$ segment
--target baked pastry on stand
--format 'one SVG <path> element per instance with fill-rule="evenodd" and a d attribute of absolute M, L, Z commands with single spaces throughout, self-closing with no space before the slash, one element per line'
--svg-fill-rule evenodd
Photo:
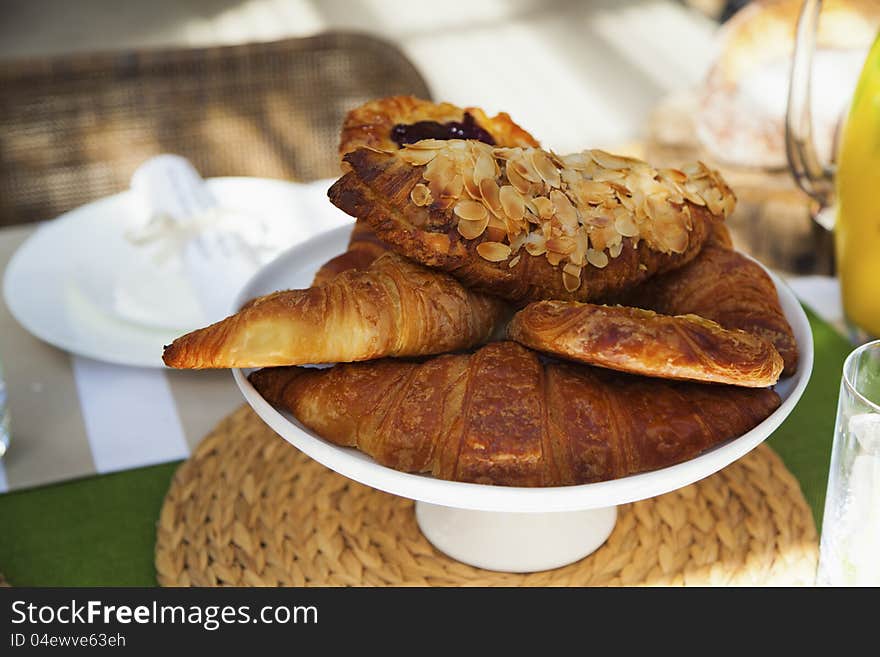
<path fill-rule="evenodd" d="M 506 305 L 500 300 L 468 290 L 450 276 L 428 269 L 388 252 L 363 271 L 345 271 L 324 284 L 309 289 L 280 291 L 250 301 L 236 314 L 210 326 L 185 334 L 164 349 L 163 360 L 170 367 L 191 369 L 244 367 L 345 362 L 374 359 L 389 356 L 421 356 L 468 348 L 486 341 L 507 316 Z"/>
<path fill-rule="evenodd" d="M 339 147 L 343 172 L 349 169 L 343 158 L 348 153 L 363 147 L 389 152 L 406 144 L 429 137 L 436 139 L 477 139 L 489 144 L 505 147 L 536 147 L 540 144 L 504 112 L 490 118 L 482 109 L 474 107 L 460 108 L 449 103 L 435 103 L 410 96 L 397 96 L 371 101 L 350 111 L 346 117 L 341 133 Z M 339 272 L 350 269 L 365 269 L 380 255 L 387 250 L 386 245 L 378 239 L 366 222 L 357 218 L 347 251 L 324 265 L 315 276 L 314 284 L 324 282 Z"/>
<path fill-rule="evenodd" d="M 512 342 L 493 343 L 471 354 L 457 351 L 485 340 L 490 326 L 498 328 L 505 304 L 485 291 L 519 303 L 560 294 L 570 300 L 606 301 L 693 261 L 707 245 L 717 241 L 735 199 L 717 175 L 705 166 L 660 170 L 597 150 L 561 157 L 532 147 L 492 145 L 477 138 L 442 140 L 409 134 L 414 143 L 361 145 L 345 157 L 352 168 L 330 195 L 355 210 L 398 255 L 384 255 L 365 270 L 358 271 L 376 252 L 337 264 L 336 277 L 308 290 L 271 293 L 303 277 L 318 248 L 325 258 L 344 249 L 348 235 L 330 235 L 291 251 L 255 277 L 241 294 L 242 312 L 225 323 L 183 339 L 165 355 L 186 367 L 222 366 L 249 352 L 249 366 L 270 366 L 253 375 L 253 385 L 239 368 L 232 373 L 249 403 L 279 434 L 322 463 L 357 481 L 418 500 L 415 513 L 422 531 L 438 548 L 468 563 L 503 570 L 536 570 L 565 564 L 594 550 L 613 528 L 617 504 L 659 494 L 709 475 L 757 445 L 781 420 L 802 393 L 810 363 L 809 331 L 796 303 L 782 290 L 786 315 L 797 319 L 797 335 L 805 351 L 805 367 L 773 390 L 648 379 L 574 363 L 550 361 Z M 320 369 L 272 365 L 321 360 L 370 360 Z M 422 128 L 472 129 L 479 123 L 463 115 Z M 387 117 L 380 117 L 378 133 L 390 139 Z M 467 241 L 461 252 L 443 249 L 444 237 L 449 246 Z M 448 270 L 448 274 L 423 267 L 405 258 Z M 419 354 L 419 361 L 381 357 Z M 373 239 L 358 231 L 353 246 Z M 419 121 L 392 132 L 400 138 Z M 300 420 L 278 411 L 288 405 Z M 338 448 L 331 440 L 365 451 Z M 394 467 L 383 467 L 366 453 Z M 369 165 L 357 170 L 358 157 Z"/>
<path fill-rule="evenodd" d="M 417 500 L 415 508 L 419 527 L 432 544 L 452 557 L 474 565 L 495 570 L 532 571 L 556 567 L 581 558 L 600 546 L 615 525 L 616 505 L 658 495 L 686 485 L 711 474 L 747 453 L 770 435 L 796 404 L 809 378 L 812 356 L 810 329 L 801 307 L 786 288 L 780 287 L 780 304 L 796 335 L 802 361 L 795 376 L 780 380 L 773 391 L 781 397 L 782 405 L 752 429 L 678 464 L 620 478 L 582 485 L 525 487 L 466 483 L 403 472 L 379 464 L 362 452 L 332 444 L 260 395 L 247 379 L 248 371 L 234 370 L 233 375 L 249 405 L 282 437 L 324 465 L 356 481 L 393 494 Z M 343 250 L 348 238 L 341 230 L 333 242 L 328 235 L 295 248 L 255 277 L 241 294 L 242 301 L 281 288 L 291 280 L 310 280 L 317 247 L 328 255 Z M 713 387 L 702 384 L 679 384 L 644 378 L 646 385 Z M 656 409 L 651 404 L 636 411 L 649 418 Z M 674 423 L 683 407 L 676 405 L 676 413 L 665 422 Z M 759 389 L 740 389 L 745 394 L 765 393 Z M 423 409 L 441 410 L 426 400 Z M 564 405 L 564 410 L 576 410 L 574 405 Z M 584 365 L 571 365 L 577 368 L 590 369 Z M 363 362 L 365 368 L 377 362 Z M 627 375 L 610 373 L 614 378 Z"/>
<path fill-rule="evenodd" d="M 429 473 L 441 479 L 507 486 L 563 486 L 609 480 L 664 467 L 692 458 L 705 450 L 753 428 L 779 406 L 779 396 L 771 390 L 672 382 L 627 375 L 570 363 L 542 363 L 536 353 L 513 342 L 494 342 L 469 355 L 441 355 L 419 363 L 390 359 L 324 368 L 268 368 L 250 374 L 250 383 L 267 401 L 290 411 L 300 422 L 336 445 L 359 448 L 381 464 L 406 472 Z"/>
<path fill-rule="evenodd" d="M 708 244 L 692 262 L 678 270 L 660 276 L 631 291 L 621 302 L 669 315 L 694 314 L 717 323 L 727 329 L 738 329 L 765 339 L 775 346 L 784 361 L 783 376 L 792 376 L 798 368 L 798 347 L 790 325 L 783 312 L 774 283 L 760 265 L 740 253 L 716 244 Z"/>
<path fill-rule="evenodd" d="M 642 309 L 622 306 L 604 306 L 561 301 L 543 301 L 530 304 L 514 316 L 508 327 L 509 338 L 535 350 L 562 358 L 624 372 L 666 379 L 685 380 L 763 388 L 776 384 L 783 367 L 783 360 L 771 343 L 759 337 L 740 330 L 726 330 L 716 323 L 696 315 L 669 316 Z"/>
<path fill-rule="evenodd" d="M 562 157 L 534 148 L 495 148 L 474 140 L 424 140 L 389 153 L 361 148 L 344 157 L 352 169 L 327 192 L 332 202 L 351 215 L 367 221 L 380 239 L 404 255 L 429 266 L 445 270 L 470 287 L 515 302 L 549 299 L 600 301 L 628 290 L 654 275 L 677 268 L 694 258 L 711 232 L 712 222 L 722 221 L 736 203 L 732 193 L 715 173 L 698 164 L 687 172 L 670 169 L 658 171 L 643 162 L 594 150 Z"/>

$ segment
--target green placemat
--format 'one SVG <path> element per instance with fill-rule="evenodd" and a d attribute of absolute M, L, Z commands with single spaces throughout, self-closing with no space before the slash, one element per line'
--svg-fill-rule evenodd
<path fill-rule="evenodd" d="M 49 586 L 151 586 L 156 584 L 153 562 L 156 523 L 164 497 L 177 464 L 171 463 L 29 490 L 0 495 L 0 569 L 12 585 Z M 813 511 L 818 528 L 821 521 L 842 365 L 852 346 L 830 326 L 819 319 L 807 309 L 813 331 L 816 357 L 811 381 L 797 407 L 769 441 L 801 483 L 804 494 Z"/>
<path fill-rule="evenodd" d="M 165 494 L 178 463 L 169 463 L 0 495 L 0 570 L 12 586 L 152 586 L 156 584 L 153 557 L 155 526 Z"/>
<path fill-rule="evenodd" d="M 823 321 L 808 307 L 804 306 L 812 328 L 815 357 L 811 379 L 801 399 L 793 412 L 768 440 L 768 444 L 781 456 L 786 465 L 799 481 L 806 500 L 812 509 L 818 532 L 821 526 L 836 416 L 837 404 L 844 360 L 854 347 L 835 328 Z"/>

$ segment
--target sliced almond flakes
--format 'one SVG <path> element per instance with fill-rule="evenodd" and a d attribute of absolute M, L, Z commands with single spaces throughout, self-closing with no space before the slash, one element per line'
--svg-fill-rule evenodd
<path fill-rule="evenodd" d="M 568 286 L 575 284 L 573 272 L 586 264 L 601 268 L 622 253 L 624 237 L 634 249 L 641 240 L 660 252 L 679 253 L 687 249 L 693 224 L 688 202 L 705 207 L 715 215 L 726 216 L 734 209 L 735 197 L 719 175 L 699 161 L 678 169 L 654 169 L 645 162 L 596 149 L 562 156 L 534 148 L 494 148 L 481 142 L 458 140 L 423 140 L 397 151 L 408 164 L 424 167 L 424 181 L 413 188 L 410 197 L 414 205 L 453 209 L 460 222 L 458 232 L 468 240 L 485 235 L 477 250 L 481 257 L 494 262 L 504 260 L 524 246 L 529 255 L 545 255 L 552 266 L 567 266 Z"/>
<path fill-rule="evenodd" d="M 491 262 L 499 262 L 507 259 L 511 253 L 510 246 L 499 242 L 481 242 L 476 249 L 478 254 L 484 259 Z"/>

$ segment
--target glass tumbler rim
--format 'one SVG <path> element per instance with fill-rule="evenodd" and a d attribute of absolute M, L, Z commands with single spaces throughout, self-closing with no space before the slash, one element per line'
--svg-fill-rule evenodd
<path fill-rule="evenodd" d="M 851 377 L 854 361 L 867 351 L 876 349 L 880 352 L 880 339 L 876 339 L 861 345 L 854 349 L 847 357 L 844 362 L 842 377 L 843 384 L 854 397 L 877 413 L 880 413 L 880 403 L 872 401 L 859 391 Z"/>

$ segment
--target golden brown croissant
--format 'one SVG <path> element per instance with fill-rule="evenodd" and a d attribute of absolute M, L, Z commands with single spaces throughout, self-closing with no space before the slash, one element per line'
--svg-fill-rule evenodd
<path fill-rule="evenodd" d="M 328 194 L 333 203 L 353 216 L 367 220 L 380 239 L 405 256 L 449 272 L 470 287 L 514 301 L 557 299 L 600 301 L 636 285 L 651 276 L 683 265 L 697 254 L 711 231 L 711 224 L 731 211 L 735 197 L 716 174 L 698 163 L 688 174 L 677 170 L 656 170 L 642 162 L 594 150 L 562 157 L 534 148 L 494 148 L 477 140 L 428 140 L 388 153 L 360 148 L 344 157 L 353 169 L 333 185 Z"/>
<path fill-rule="evenodd" d="M 380 256 L 388 251 L 386 246 L 378 238 L 366 222 L 355 221 L 346 251 L 328 261 L 316 272 L 312 285 L 316 286 L 327 282 L 341 272 L 351 270 L 365 270 Z"/>
<path fill-rule="evenodd" d="M 607 480 L 675 464 L 753 428 L 779 406 L 779 397 L 771 390 L 664 381 L 633 376 L 569 363 L 542 364 L 535 353 L 513 342 L 492 343 L 470 355 L 443 355 L 418 363 L 391 359 L 319 369 L 309 368 L 270 368 L 251 373 L 250 382 L 270 403 L 289 410 L 299 421 L 336 445 L 356 447 L 386 466 L 409 472 L 426 472 L 443 479 L 513 486 L 558 486 Z"/>
<path fill-rule="evenodd" d="M 783 376 L 790 376 L 796 372 L 798 361 L 798 347 L 792 330 L 781 308 L 775 285 L 763 269 L 752 260 L 733 250 L 709 243 L 695 260 L 682 268 L 655 278 L 636 288 L 622 299 L 622 303 L 649 309 L 668 315 L 694 314 L 713 321 L 728 329 L 739 329 L 762 338 L 774 345 L 784 361 Z"/>
<path fill-rule="evenodd" d="M 391 151 L 402 145 L 429 133 L 436 138 L 457 137 L 479 138 L 499 146 L 539 146 L 538 142 L 527 132 L 511 120 L 508 114 L 502 113 L 490 118 L 481 108 L 460 108 L 448 103 L 434 103 L 409 96 L 396 96 L 372 101 L 358 107 L 347 114 L 341 134 L 339 150 L 341 156 L 361 147 L 368 147 Z M 317 272 L 313 285 L 325 282 L 343 270 L 367 268 L 378 256 L 387 251 L 386 245 L 377 238 L 367 223 L 357 219 L 347 251 L 328 262 Z M 347 164 L 343 162 L 343 170 L 347 170 Z"/>
<path fill-rule="evenodd" d="M 721 248 L 734 249 L 732 237 L 726 224 L 722 222 L 714 222 L 712 228 L 712 232 L 706 244 L 713 244 Z"/>
<path fill-rule="evenodd" d="M 764 387 L 775 384 L 783 367 L 782 359 L 774 347 L 763 339 L 741 331 L 730 331 L 713 322 L 694 315 L 674 316 L 661 315 L 651 311 L 621 306 L 602 306 L 561 301 L 534 302 L 516 314 L 508 327 L 509 338 L 538 351 L 615 370 L 660 378 L 722 383 L 750 387 Z"/>
<path fill-rule="evenodd" d="M 167 366 L 187 369 L 274 366 L 357 361 L 392 356 L 417 356 L 464 349 L 487 340 L 506 315 L 505 305 L 499 300 L 467 290 L 451 277 L 434 272 L 389 252 L 366 270 L 343 272 L 326 284 L 308 289 L 277 292 L 252 301 L 236 314 L 213 325 L 184 335 L 165 348 L 163 359 Z"/>

